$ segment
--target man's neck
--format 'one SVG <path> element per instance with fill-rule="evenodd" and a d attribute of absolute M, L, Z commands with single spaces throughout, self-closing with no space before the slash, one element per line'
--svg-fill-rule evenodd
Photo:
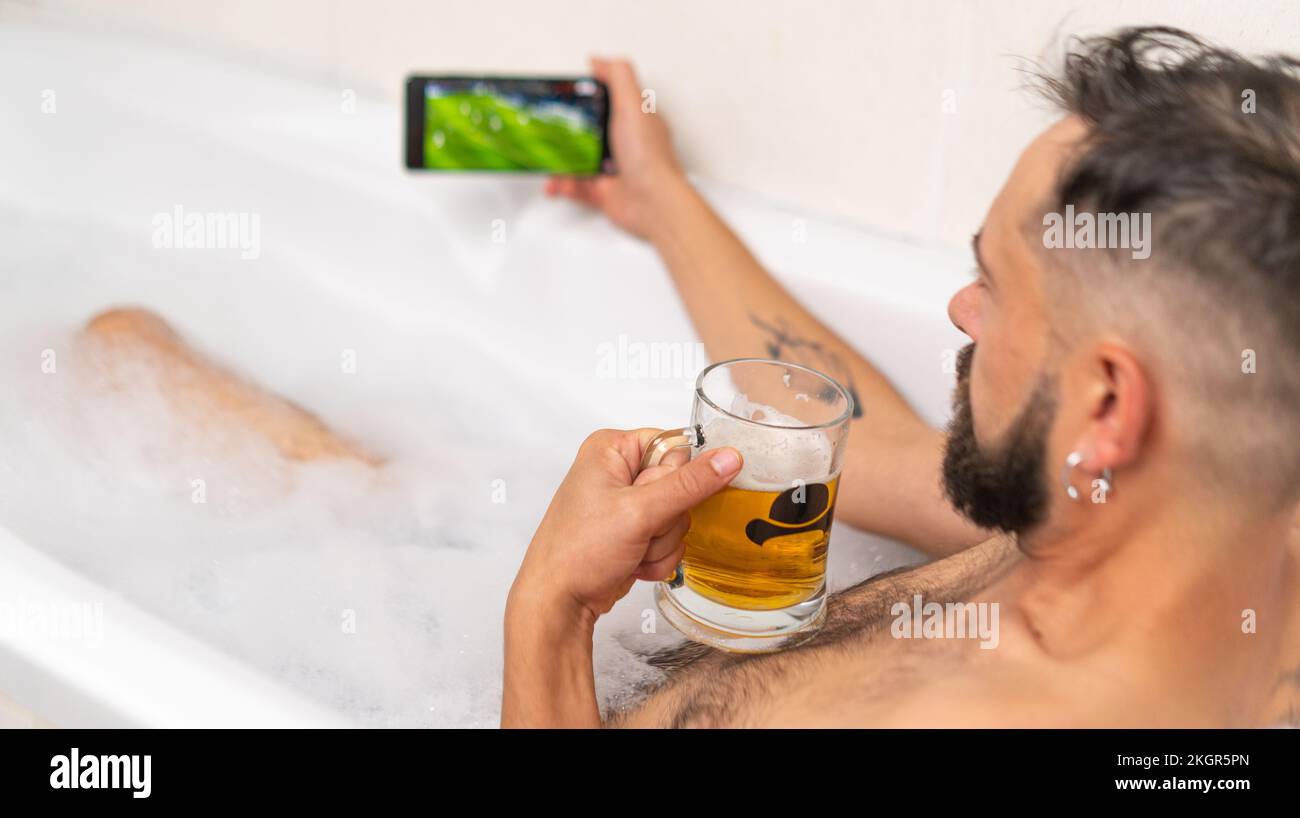
<path fill-rule="evenodd" d="M 1059 658 L 1077 657 L 1103 648 L 1144 652 L 1144 670 L 1162 675 L 1209 673 L 1229 684 L 1276 676 L 1278 664 L 1300 659 L 1282 655 L 1296 636 L 1296 583 L 1300 578 L 1300 547 L 1291 534 L 1290 517 L 1251 520 L 1229 513 L 1224 505 L 1184 503 L 1144 507 L 1142 514 L 1130 513 L 1073 535 L 1047 542 L 1043 536 L 1024 539 L 1025 558 L 1018 567 L 1014 584 L 1017 608 L 1042 651 Z"/>

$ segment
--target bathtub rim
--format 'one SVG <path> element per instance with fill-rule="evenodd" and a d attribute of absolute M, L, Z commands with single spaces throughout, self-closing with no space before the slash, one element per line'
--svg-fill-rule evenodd
<path fill-rule="evenodd" d="M 8 613 L 0 624 L 0 693 L 36 717 L 55 726 L 100 728 L 119 727 L 149 728 L 292 727 L 333 728 L 354 726 L 334 713 L 132 603 L 124 597 L 98 585 L 40 551 L 5 527 L 0 528 L 0 606 L 47 606 L 46 611 L 102 602 L 102 642 L 96 646 L 77 640 L 53 638 Z"/>

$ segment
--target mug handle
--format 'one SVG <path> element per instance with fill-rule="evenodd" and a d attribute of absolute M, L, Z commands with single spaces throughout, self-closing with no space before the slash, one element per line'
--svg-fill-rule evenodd
<path fill-rule="evenodd" d="M 692 448 L 703 444 L 702 428 L 695 426 L 662 431 L 651 439 L 645 450 L 640 467 L 640 471 L 659 465 L 663 458 L 671 451 L 682 448 Z M 680 587 L 684 582 L 683 566 L 679 562 L 672 575 L 662 581 L 673 589 Z"/>
<path fill-rule="evenodd" d="M 642 459 L 639 471 L 659 465 L 663 458 L 671 451 L 681 448 L 693 447 L 704 444 L 701 428 L 697 426 L 666 430 L 656 435 L 647 446 Z"/>

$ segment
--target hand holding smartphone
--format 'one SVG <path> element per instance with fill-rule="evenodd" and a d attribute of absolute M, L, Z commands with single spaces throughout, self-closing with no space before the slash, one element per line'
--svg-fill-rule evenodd
<path fill-rule="evenodd" d="M 556 78 L 411 76 L 406 83 L 406 168 L 414 170 L 459 171 L 508 171 L 590 176 L 602 172 L 609 157 L 608 145 L 609 92 L 603 83 L 592 78 Z"/>

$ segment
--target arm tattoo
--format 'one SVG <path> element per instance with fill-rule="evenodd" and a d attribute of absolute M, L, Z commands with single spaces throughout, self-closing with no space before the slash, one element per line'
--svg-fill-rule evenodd
<path fill-rule="evenodd" d="M 750 320 L 765 336 L 765 351 L 770 358 L 806 365 L 832 376 L 841 382 L 853 398 L 854 406 L 853 419 L 861 418 L 863 408 L 854 384 L 851 370 L 844 362 L 840 354 L 826 346 L 821 340 L 800 337 L 792 330 L 784 319 L 778 317 L 774 322 L 769 322 L 751 313 Z"/>

